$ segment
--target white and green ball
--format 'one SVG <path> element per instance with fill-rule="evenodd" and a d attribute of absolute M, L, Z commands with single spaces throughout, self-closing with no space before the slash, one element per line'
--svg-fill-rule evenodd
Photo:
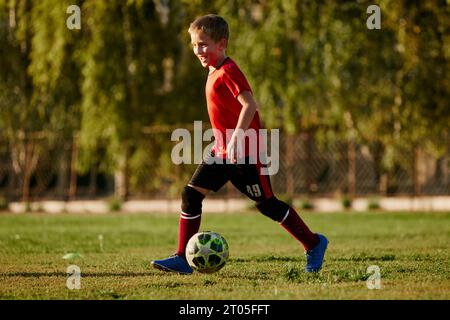
<path fill-rule="evenodd" d="M 213 273 L 218 271 L 224 267 L 229 255 L 229 247 L 227 242 L 219 233 L 208 231 L 197 233 L 190 238 L 186 247 L 186 258 L 190 266 L 195 270 L 204 273 Z"/>

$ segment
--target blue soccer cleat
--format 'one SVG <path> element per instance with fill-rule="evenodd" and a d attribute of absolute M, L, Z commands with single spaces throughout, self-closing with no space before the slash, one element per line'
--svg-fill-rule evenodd
<path fill-rule="evenodd" d="M 184 258 L 176 254 L 175 254 L 165 259 L 151 261 L 151 265 L 157 269 L 164 271 L 170 272 L 174 272 L 182 274 L 192 274 L 193 270 L 188 263 Z"/>
<path fill-rule="evenodd" d="M 319 238 L 319 243 L 313 248 L 305 252 L 306 257 L 307 261 L 305 269 L 306 272 L 316 272 L 320 270 L 321 269 L 325 253 L 328 243 L 328 239 L 324 236 L 320 234 L 317 234 Z"/>

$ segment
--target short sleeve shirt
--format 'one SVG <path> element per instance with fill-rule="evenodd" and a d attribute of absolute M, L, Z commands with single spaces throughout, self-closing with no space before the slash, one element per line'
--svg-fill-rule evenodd
<path fill-rule="evenodd" d="M 236 64 L 231 58 L 227 57 L 221 66 L 208 75 L 205 92 L 207 101 L 208 113 L 213 130 L 214 128 L 215 143 L 213 150 L 217 156 L 226 157 L 226 146 L 231 135 L 237 124 L 242 107 L 237 98 L 240 93 L 244 91 L 252 92 L 250 85 L 242 72 Z M 254 129 L 257 137 L 261 127 L 259 115 L 257 110 L 249 126 L 249 129 Z M 246 156 L 249 152 L 246 147 Z"/>

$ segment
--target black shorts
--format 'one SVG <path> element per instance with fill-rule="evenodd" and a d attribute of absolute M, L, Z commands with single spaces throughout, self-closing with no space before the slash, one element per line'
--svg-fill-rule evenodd
<path fill-rule="evenodd" d="M 270 198 L 273 196 L 269 175 L 261 175 L 261 168 L 265 166 L 258 163 L 254 164 L 249 163 L 248 158 L 246 158 L 245 164 L 233 164 L 225 163 L 225 159 L 222 163 L 213 163 L 204 161 L 198 166 L 191 179 L 189 184 L 216 192 L 224 186 L 229 181 L 241 192 L 251 199 L 257 202 Z"/>

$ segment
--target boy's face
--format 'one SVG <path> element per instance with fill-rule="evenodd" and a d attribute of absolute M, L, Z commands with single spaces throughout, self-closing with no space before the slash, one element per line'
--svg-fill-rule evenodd
<path fill-rule="evenodd" d="M 224 57 L 226 46 L 226 39 L 222 39 L 216 43 L 209 35 L 201 31 L 195 31 L 191 33 L 191 42 L 193 49 L 194 54 L 197 56 L 201 63 L 204 68 L 212 67 L 216 67 L 218 62 Z"/>

